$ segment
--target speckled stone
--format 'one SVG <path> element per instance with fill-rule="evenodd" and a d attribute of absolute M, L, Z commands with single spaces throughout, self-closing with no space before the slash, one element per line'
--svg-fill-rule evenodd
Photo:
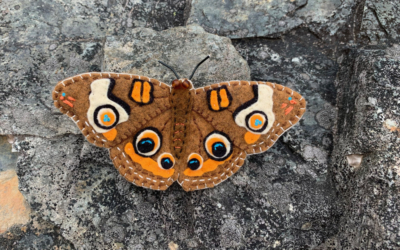
<path fill-rule="evenodd" d="M 338 249 L 400 249 L 400 237 L 398 233 L 400 228 L 400 216 L 399 212 L 400 202 L 400 160 L 399 156 L 400 148 L 400 98 L 399 94 L 400 84 L 400 60 L 381 50 L 350 50 L 340 59 L 341 65 L 336 84 L 338 88 L 338 118 L 335 130 L 335 145 L 332 160 L 332 172 L 337 192 L 345 209 L 339 224 L 339 234 L 333 238 Z M 358 154 L 363 157 L 360 166 L 353 167 L 345 156 Z M 399 48 L 395 47 L 390 50 L 400 52 Z"/>
<path fill-rule="evenodd" d="M 298 9 L 306 4 L 308 0 L 286 0 L 282 1 L 270 0 L 255 0 L 243 1 L 239 0 L 225 1 L 212 1 L 192 0 L 190 14 L 187 23 L 190 24 L 196 23 L 204 27 L 206 31 L 217 34 L 234 38 L 254 37 L 267 36 L 272 37 L 277 36 L 302 24 L 304 20 L 292 14 Z"/>
<path fill-rule="evenodd" d="M 400 2 L 387 0 L 350 0 L 268 1 L 259 8 L 251 10 L 252 4 L 264 1 L 225 1 L 225 5 L 218 9 L 209 8 L 222 3 L 203 0 L 132 0 L 56 1 L 0 0 L 0 134 L 9 136 L 13 153 L 8 145 L 0 144 L 0 171 L 17 170 L 20 190 L 29 204 L 31 213 L 28 224 L 13 226 L 0 236 L 0 249 L 263 249 L 399 249 L 399 212 L 399 89 L 400 33 L 397 18 Z M 134 187 L 121 178 L 110 162 L 107 151 L 93 146 L 84 139 L 73 122 L 53 107 L 50 94 L 55 82 L 81 72 L 111 70 L 141 73 L 168 82 L 174 77 L 170 71 L 157 63 L 160 59 L 172 65 L 183 76 L 187 76 L 198 61 L 209 54 L 213 57 L 198 70 L 194 79 L 195 85 L 200 86 L 217 81 L 238 78 L 274 81 L 288 86 L 302 93 L 308 99 L 308 110 L 299 124 L 289 131 L 265 154 L 249 157 L 242 169 L 230 179 L 213 189 L 187 193 L 175 184 L 164 193 Z M 257 19 L 267 6 L 278 7 Z M 231 3 L 247 7 L 241 12 L 233 9 Z M 198 26 L 180 27 L 187 23 L 200 24 L 207 32 Z M 231 40 L 213 34 L 227 35 Z M 199 6 L 204 6 L 204 17 Z M 255 24 L 253 20 L 264 20 Z"/>

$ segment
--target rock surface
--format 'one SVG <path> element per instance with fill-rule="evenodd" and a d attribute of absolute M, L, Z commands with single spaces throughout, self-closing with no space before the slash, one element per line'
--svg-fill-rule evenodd
<path fill-rule="evenodd" d="M 16 221 L 0 237 L 1 249 L 249 249 L 399 249 L 399 194 L 400 82 L 400 31 L 397 19 L 400 3 L 388 0 L 239 1 L 167 0 L 47 1 L 1 0 L 0 8 L 0 134 L 9 136 L 0 139 L 0 176 L 16 170 L 21 191 L 29 216 L 29 222 Z M 106 150 L 94 147 L 84 139 L 73 122 L 53 107 L 50 94 L 55 83 L 64 78 L 87 71 L 113 71 L 139 73 L 168 82 L 174 78 L 171 72 L 156 61 L 161 60 L 173 66 L 181 76 L 188 76 L 195 65 L 208 54 L 212 57 L 197 72 L 193 80 L 197 87 L 224 80 L 247 79 L 279 82 L 299 92 L 308 100 L 307 111 L 299 125 L 289 131 L 265 154 L 249 157 L 242 169 L 227 181 L 213 189 L 187 193 L 175 184 L 163 193 L 135 187 L 121 178 L 110 161 Z M 12 219 L 27 219 L 26 214 Z M 181 27 L 185 24 L 199 24 Z"/>
<path fill-rule="evenodd" d="M 400 59 L 382 50 L 349 50 L 340 61 L 341 66 L 336 83 L 338 94 L 338 118 L 335 130 L 336 135 L 332 160 L 332 167 L 333 179 L 336 184 L 336 189 L 344 208 L 343 214 L 340 220 L 339 234 L 335 238 L 336 244 L 339 249 L 398 249 L 400 245 L 400 235 L 398 235 L 400 228 L 399 200 L 400 196 L 400 160 L 399 156 L 400 146 L 400 100 L 399 96 L 400 84 Z M 360 166 L 352 166 L 345 156 L 358 155 L 362 160 Z M 400 48 L 396 47 L 388 50 L 400 52 Z"/>

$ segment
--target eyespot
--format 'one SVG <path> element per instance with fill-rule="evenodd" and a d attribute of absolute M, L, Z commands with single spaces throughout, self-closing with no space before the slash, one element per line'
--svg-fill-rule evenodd
<path fill-rule="evenodd" d="M 94 121 L 97 126 L 103 129 L 110 129 L 114 127 L 118 123 L 119 119 L 119 114 L 117 110 L 114 106 L 110 105 L 104 105 L 97 107 L 94 112 Z"/>
<path fill-rule="evenodd" d="M 162 143 L 162 136 L 160 132 L 155 128 L 151 127 L 148 127 L 138 132 L 135 137 L 133 142 L 134 142 L 135 147 L 134 148 L 136 153 L 141 156 L 146 157 L 150 157 L 156 154 L 160 148 Z"/>
<path fill-rule="evenodd" d="M 170 169 L 174 166 L 175 162 L 174 157 L 169 153 L 164 153 L 160 155 L 157 160 L 159 167 L 166 170 Z"/>
<path fill-rule="evenodd" d="M 267 127 L 268 123 L 268 119 L 265 113 L 261 111 L 253 111 L 247 115 L 245 119 L 247 128 L 251 131 L 254 132 L 261 132 Z"/>
<path fill-rule="evenodd" d="M 222 161 L 228 158 L 231 154 L 233 149 L 232 150 L 232 145 L 230 140 L 228 136 L 224 133 L 219 131 L 214 131 L 208 135 L 204 141 L 204 146 L 207 153 L 210 158 L 214 160 L 221 161 Z"/>
<path fill-rule="evenodd" d="M 203 159 L 200 155 L 196 153 L 193 153 L 189 155 L 187 163 L 188 168 L 190 168 L 192 170 L 198 170 L 202 167 L 203 163 Z"/>

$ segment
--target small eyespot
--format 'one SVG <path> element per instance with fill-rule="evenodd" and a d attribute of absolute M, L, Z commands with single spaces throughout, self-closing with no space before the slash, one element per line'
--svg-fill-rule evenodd
<path fill-rule="evenodd" d="M 135 151 L 138 155 L 145 157 L 150 157 L 156 154 L 160 148 L 162 143 L 162 137 L 161 133 L 155 128 L 149 127 L 144 129 L 137 133 L 134 139 Z"/>
<path fill-rule="evenodd" d="M 169 153 L 164 153 L 160 155 L 157 160 L 159 167 L 166 170 L 170 169 L 174 166 L 175 162 L 174 157 Z"/>
<path fill-rule="evenodd" d="M 102 105 L 95 109 L 94 114 L 94 118 L 95 124 L 99 127 L 103 129 L 110 129 L 114 127 L 118 122 L 119 118 L 119 114 L 117 110 L 114 106 L 110 105 Z"/>
<path fill-rule="evenodd" d="M 231 155 L 232 151 L 232 145 L 230 140 L 228 136 L 225 134 L 219 131 L 213 131 L 208 135 L 204 141 L 204 146 L 207 153 L 210 158 L 214 160 L 221 161 L 225 160 L 226 159 Z"/>
<path fill-rule="evenodd" d="M 202 167 L 203 163 L 203 159 L 200 155 L 196 153 L 193 153 L 189 155 L 187 165 L 191 170 L 198 170 Z"/>
<path fill-rule="evenodd" d="M 255 132 L 260 132 L 264 130 L 267 127 L 268 123 L 268 119 L 265 113 L 261 111 L 253 111 L 247 115 L 245 119 L 247 127 L 250 131 Z"/>

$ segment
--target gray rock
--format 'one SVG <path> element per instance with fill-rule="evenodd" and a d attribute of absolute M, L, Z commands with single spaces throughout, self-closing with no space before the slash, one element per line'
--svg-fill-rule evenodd
<path fill-rule="evenodd" d="M 232 38 L 255 37 L 267 36 L 272 37 L 277 36 L 302 24 L 304 20 L 292 15 L 298 9 L 306 4 L 308 0 L 280 1 L 269 1 L 257 0 L 243 1 L 239 0 L 227 1 L 212 1 L 192 0 L 191 5 L 190 14 L 187 23 L 191 24 L 195 23 L 201 25 L 206 31 Z"/>
<path fill-rule="evenodd" d="M 398 157 L 400 148 L 400 110 L 399 101 L 400 79 L 400 60 L 387 55 L 381 50 L 349 50 L 343 59 L 336 83 L 338 90 L 338 118 L 335 130 L 335 145 L 332 160 L 333 165 L 332 172 L 338 194 L 345 209 L 340 221 L 338 235 L 333 238 L 338 249 L 398 249 L 400 245 L 400 238 L 398 234 L 400 226 L 399 222 L 400 218 L 398 210 L 399 205 L 399 161 Z M 358 155 L 363 157 L 360 166 L 354 167 L 348 160 L 348 155 Z M 376 99 L 376 104 L 371 104 L 370 98 Z"/>
<path fill-rule="evenodd" d="M 76 1 L 72 0 L 60 1 L 50 1 L 42 0 L 38 1 L 20 0 L 5 0 L 1 2 L 2 8 L 2 19 L 0 19 L 0 24 L 2 24 L 2 32 L 0 33 L 4 39 L 0 40 L 0 46 L 4 46 L 8 49 L 13 50 L 19 49 L 22 46 L 42 44 L 54 41 L 58 42 L 83 39 L 92 41 L 96 39 L 98 41 L 102 39 L 107 35 L 116 34 L 122 34 L 127 30 L 138 27 L 150 27 L 156 30 L 161 30 L 176 26 L 183 25 L 184 19 L 183 19 L 185 4 L 185 0 L 165 0 L 161 1 L 149 0 L 111 0 L 103 1 L 99 0 L 89 1 Z"/>
<path fill-rule="evenodd" d="M 380 1 L 372 0 L 366 0 L 364 9 L 365 9 L 362 21 L 361 26 L 360 38 L 366 40 L 366 42 L 373 44 L 383 44 L 389 41 L 400 41 L 400 22 L 398 19 L 400 12 L 400 6 L 396 2 L 385 0 Z"/>

